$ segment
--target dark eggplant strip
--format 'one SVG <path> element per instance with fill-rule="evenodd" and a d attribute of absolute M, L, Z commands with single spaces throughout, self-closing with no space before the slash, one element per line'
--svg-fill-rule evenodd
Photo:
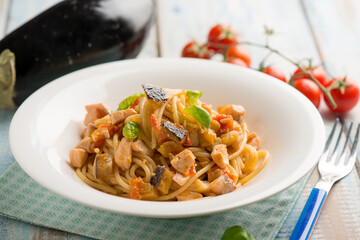
<path fill-rule="evenodd" d="M 180 128 L 176 126 L 172 123 L 168 121 L 166 122 L 165 122 L 161 125 L 163 126 L 172 134 L 177 138 L 180 142 L 186 138 L 187 131 Z"/>
<path fill-rule="evenodd" d="M 164 102 L 168 100 L 168 96 L 166 92 L 161 88 L 151 84 L 143 84 L 142 86 L 148 99 L 151 100 Z"/>
<path fill-rule="evenodd" d="M 165 171 L 165 167 L 159 166 L 157 166 L 154 171 L 155 176 L 152 177 L 150 182 L 151 182 L 152 185 L 156 187 L 159 186 L 161 179 Z"/>

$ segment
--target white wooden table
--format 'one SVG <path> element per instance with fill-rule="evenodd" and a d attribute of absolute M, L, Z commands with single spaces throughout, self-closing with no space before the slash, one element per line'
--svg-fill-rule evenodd
<path fill-rule="evenodd" d="M 285 53 L 293 59 L 312 58 L 315 63 L 322 63 L 331 74 L 335 76 L 348 75 L 360 83 L 360 1 L 355 0 L 207 0 L 155 0 L 157 11 L 157 18 L 149 37 L 139 57 L 145 58 L 154 57 L 179 57 L 184 44 L 191 40 L 206 41 L 206 36 L 210 27 L 218 23 L 227 23 L 237 30 L 240 35 L 241 40 L 264 43 L 264 25 L 274 29 L 278 33 L 271 38 L 270 44 L 275 48 Z M 360 185 L 358 172 L 354 170 L 348 177 L 336 184 L 329 195 L 311 239 L 360 239 Z M 60 0 L 0 0 L 0 39 L 3 33 L 8 33 L 37 14 Z M 87 239 L 87 238 L 68 233 L 36 226 L 4 217 L 0 217 L 0 239 Z M 271 56 L 268 62 L 283 69 L 289 76 L 295 69 L 292 65 L 275 56 Z M 312 174 L 301 195 L 304 203 L 318 178 L 316 169 Z M 253 62 L 252 66 L 256 68 L 266 53 L 260 49 L 248 48 L 251 54 Z M 360 104 L 356 108 L 344 117 L 346 120 L 360 122 Z M 323 105 L 320 110 L 326 125 L 330 125 L 336 116 L 329 113 Z M 292 224 L 299 217 L 290 215 L 285 224 Z M 288 236 L 289 232 L 280 232 L 279 237 Z"/>

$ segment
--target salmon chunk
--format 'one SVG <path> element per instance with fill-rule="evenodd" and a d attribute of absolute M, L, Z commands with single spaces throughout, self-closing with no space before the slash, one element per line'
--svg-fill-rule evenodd
<path fill-rule="evenodd" d="M 183 186 L 190 178 L 190 176 L 184 176 L 180 173 L 176 173 L 173 177 L 173 180 L 178 184 L 181 186 Z"/>
<path fill-rule="evenodd" d="M 179 172 L 188 175 L 189 173 L 190 168 L 192 167 L 195 162 L 195 157 L 193 153 L 190 150 L 186 149 L 185 149 L 174 157 L 171 161 L 171 165 Z"/>
<path fill-rule="evenodd" d="M 222 175 L 210 183 L 210 190 L 217 195 L 220 195 L 228 193 L 234 191 L 236 188 L 236 186 L 231 178 L 226 174 Z"/>
<path fill-rule="evenodd" d="M 225 168 L 228 166 L 229 162 L 227 150 L 227 148 L 225 144 L 219 144 L 214 146 L 212 152 L 211 151 L 211 156 L 214 162 L 221 168 Z"/>
<path fill-rule="evenodd" d="M 134 109 L 130 108 L 129 109 L 117 111 L 112 113 L 111 116 L 111 121 L 113 125 L 123 122 L 126 118 L 137 113 Z"/>
<path fill-rule="evenodd" d="M 115 153 L 115 161 L 118 166 L 123 170 L 126 170 L 130 168 L 132 160 L 132 149 L 131 144 L 132 142 L 125 138 L 122 138 L 117 149 Z"/>
<path fill-rule="evenodd" d="M 93 124 L 88 124 L 87 128 L 86 126 L 85 129 L 83 131 L 81 135 L 82 138 L 87 137 L 91 137 L 92 132 L 93 132 L 98 128 Z"/>
<path fill-rule="evenodd" d="M 230 115 L 232 116 L 234 120 L 240 121 L 241 117 L 243 117 L 244 116 L 246 112 L 244 107 L 240 105 L 234 105 L 229 104 L 225 105 L 218 107 L 218 112 L 221 114 Z"/>
<path fill-rule="evenodd" d="M 83 149 L 79 148 L 75 148 L 71 150 L 69 154 L 70 162 L 70 164 L 74 167 L 79 168 L 77 167 L 82 167 L 86 160 L 88 156 L 88 153 Z"/>
<path fill-rule="evenodd" d="M 84 124 L 86 127 L 89 123 L 93 123 L 96 120 L 110 114 L 111 113 L 111 109 L 106 106 L 102 103 L 98 103 L 96 104 L 86 105 L 85 108 L 87 112 L 86 116 L 85 117 Z"/>
<path fill-rule="evenodd" d="M 76 146 L 76 148 L 80 148 L 88 152 L 89 153 L 93 153 L 94 151 L 94 143 L 91 137 L 86 137 L 82 139 Z"/>

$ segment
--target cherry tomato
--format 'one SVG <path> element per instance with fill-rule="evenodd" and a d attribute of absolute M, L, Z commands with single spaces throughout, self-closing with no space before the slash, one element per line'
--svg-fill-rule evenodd
<path fill-rule="evenodd" d="M 242 60 L 246 63 L 247 67 L 250 67 L 251 63 L 251 58 L 249 52 L 244 48 L 238 45 L 233 45 L 228 49 L 226 53 L 226 57 L 227 59 L 238 58 Z"/>
<path fill-rule="evenodd" d="M 210 59 L 211 55 L 211 53 L 208 47 L 208 46 L 200 44 L 196 42 L 190 42 L 183 48 L 182 53 L 182 57 L 198 58 L 209 59 Z"/>
<path fill-rule="evenodd" d="M 321 100 L 321 95 L 322 93 L 319 87 L 311 80 L 303 78 L 304 79 L 299 79 L 295 81 L 295 88 L 305 95 L 315 106 L 317 108 L 319 107 Z"/>
<path fill-rule="evenodd" d="M 208 36 L 209 48 L 213 50 L 215 52 L 225 52 L 225 49 L 237 43 L 237 35 L 235 31 L 227 25 L 224 25 L 220 24 L 215 26 L 209 31 Z"/>
<path fill-rule="evenodd" d="M 359 88 L 357 84 L 351 79 L 347 77 L 345 78 L 345 82 L 343 81 L 345 77 L 338 77 L 340 78 L 332 79 L 327 83 L 326 87 L 336 86 L 332 90 L 331 88 L 330 93 L 334 100 L 337 106 L 335 109 L 332 107 L 328 99 L 324 96 L 324 99 L 326 104 L 330 109 L 332 111 L 336 113 L 345 113 L 349 111 L 356 106 L 359 100 Z M 335 80 L 336 81 L 338 82 L 334 84 Z"/>
<path fill-rule="evenodd" d="M 229 63 L 245 67 L 249 67 L 248 66 L 242 59 L 238 58 L 233 58 L 231 59 L 227 59 L 226 62 Z"/>
<path fill-rule="evenodd" d="M 265 73 L 276 78 L 277 78 L 286 83 L 287 82 L 286 77 L 283 72 L 279 69 L 275 67 L 269 66 L 267 67 L 262 71 Z"/>
<path fill-rule="evenodd" d="M 318 66 L 314 67 L 306 68 L 304 69 L 314 76 L 324 87 L 326 85 L 328 81 L 326 72 L 322 67 Z M 303 79 L 304 78 L 309 79 L 309 77 L 298 68 L 294 73 L 292 79 L 293 77 L 293 81 L 295 81 L 299 79 Z"/>

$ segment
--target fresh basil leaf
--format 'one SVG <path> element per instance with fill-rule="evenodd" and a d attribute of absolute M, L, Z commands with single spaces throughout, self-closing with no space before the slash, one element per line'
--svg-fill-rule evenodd
<path fill-rule="evenodd" d="M 120 110 L 125 110 L 129 108 L 138 97 L 143 97 L 146 95 L 143 93 L 139 93 L 141 94 L 134 94 L 124 99 L 119 105 L 118 110 L 117 108 L 118 112 Z"/>
<path fill-rule="evenodd" d="M 196 90 L 188 90 L 186 94 L 187 94 L 188 100 L 191 106 L 196 104 L 196 102 L 202 95 L 202 91 Z"/>
<path fill-rule="evenodd" d="M 136 138 L 140 133 L 140 127 L 137 123 L 133 122 L 127 122 L 124 127 L 122 132 L 124 137 L 130 140 L 132 140 Z"/>
<path fill-rule="evenodd" d="M 250 233 L 244 228 L 240 226 L 233 226 L 229 228 L 224 232 L 222 239 L 223 240 L 255 240 L 255 239 L 251 233 Z"/>
<path fill-rule="evenodd" d="M 204 127 L 208 130 L 210 126 L 211 121 L 211 117 L 209 113 L 203 108 L 199 106 L 195 105 L 191 106 L 184 109 L 191 115 Z"/>

